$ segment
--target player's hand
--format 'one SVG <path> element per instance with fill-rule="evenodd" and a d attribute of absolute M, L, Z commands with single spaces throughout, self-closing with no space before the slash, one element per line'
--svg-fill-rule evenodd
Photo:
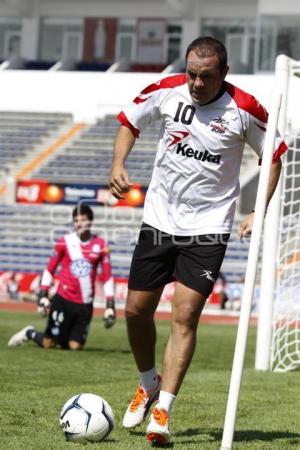
<path fill-rule="evenodd" d="M 129 178 L 128 174 L 126 170 L 123 166 L 113 166 L 111 172 L 109 182 L 109 188 L 111 193 L 115 198 L 120 199 L 124 199 L 124 195 L 122 194 L 129 192 L 130 188 L 131 188 L 132 184 Z"/>
<path fill-rule="evenodd" d="M 37 306 L 37 311 L 42 317 L 46 317 L 49 313 L 50 307 L 50 301 L 47 296 L 47 293 L 43 292 L 41 292 L 38 299 Z"/>
<path fill-rule="evenodd" d="M 105 309 L 103 317 L 104 325 L 105 328 L 110 328 L 115 324 L 116 320 L 116 316 L 114 300 L 108 300 L 106 304 L 106 309 Z"/>
<path fill-rule="evenodd" d="M 250 237 L 252 232 L 254 217 L 254 212 L 251 212 L 241 224 L 240 227 L 240 238 Z"/>

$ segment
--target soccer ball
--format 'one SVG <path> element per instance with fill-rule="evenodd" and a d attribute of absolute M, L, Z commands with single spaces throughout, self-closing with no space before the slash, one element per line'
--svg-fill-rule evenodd
<path fill-rule="evenodd" d="M 90 442 L 98 442 L 103 440 L 112 430 L 114 426 L 114 415 L 109 403 L 99 396 L 91 393 L 83 393 L 72 397 L 63 405 L 60 415 L 60 425 L 67 441 L 78 442 L 84 444 Z"/>

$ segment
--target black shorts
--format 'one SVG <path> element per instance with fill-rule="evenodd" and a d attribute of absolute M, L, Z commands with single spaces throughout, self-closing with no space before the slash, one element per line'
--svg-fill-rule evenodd
<path fill-rule="evenodd" d="M 57 294 L 52 298 L 47 326 L 45 332 L 46 337 L 52 338 L 55 342 L 63 348 L 67 348 L 70 340 L 78 342 L 82 345 L 85 343 L 88 332 L 89 325 L 91 321 L 93 312 L 93 304 L 80 304 L 69 301 Z"/>
<path fill-rule="evenodd" d="M 175 236 L 160 231 L 149 225 L 143 223 L 139 236 L 138 242 L 134 252 L 129 276 L 128 287 L 133 290 L 153 290 L 163 286 L 172 281 L 176 280 L 208 297 L 212 290 L 219 273 L 222 262 L 226 251 L 229 234 L 217 234 L 190 236 Z"/>

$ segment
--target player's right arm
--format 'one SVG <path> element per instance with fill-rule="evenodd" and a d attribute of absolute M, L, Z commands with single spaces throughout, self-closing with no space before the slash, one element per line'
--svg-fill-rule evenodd
<path fill-rule="evenodd" d="M 131 129 L 126 126 L 121 125 L 118 130 L 115 139 L 113 157 L 111 171 L 109 181 L 109 187 L 112 194 L 114 196 L 118 199 L 123 199 L 123 194 L 129 191 L 132 184 L 129 178 L 127 171 L 125 167 L 125 162 L 135 142 L 136 138 Z"/>
<path fill-rule="evenodd" d="M 123 194 L 129 191 L 132 184 L 130 180 L 125 166 L 125 162 L 136 140 L 143 129 L 152 122 L 161 118 L 160 111 L 160 104 L 174 86 L 174 83 L 165 80 L 174 79 L 171 77 L 150 85 L 145 88 L 117 117 L 121 124 L 116 135 L 114 146 L 113 158 L 111 172 L 109 180 L 109 186 L 111 194 L 118 199 L 124 198 Z"/>
<path fill-rule="evenodd" d="M 49 289 L 52 283 L 53 277 L 57 268 L 61 261 L 64 255 L 64 249 L 65 247 L 63 239 L 59 239 L 56 243 L 54 249 L 54 253 L 50 258 L 47 267 L 44 271 L 42 275 L 39 295 L 38 296 L 37 312 L 44 316 L 48 314 L 50 306 L 49 295 Z"/>

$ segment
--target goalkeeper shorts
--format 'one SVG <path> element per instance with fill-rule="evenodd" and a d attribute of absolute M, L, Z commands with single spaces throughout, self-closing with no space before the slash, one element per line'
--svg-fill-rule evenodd
<path fill-rule="evenodd" d="M 45 335 L 53 339 L 57 344 L 63 348 L 68 348 L 68 341 L 74 341 L 79 342 L 82 346 L 85 343 L 93 313 L 93 306 L 91 303 L 87 304 L 79 304 L 66 300 L 58 294 L 55 294 L 51 302 L 50 312 L 49 313 L 47 326 L 45 331 Z"/>

